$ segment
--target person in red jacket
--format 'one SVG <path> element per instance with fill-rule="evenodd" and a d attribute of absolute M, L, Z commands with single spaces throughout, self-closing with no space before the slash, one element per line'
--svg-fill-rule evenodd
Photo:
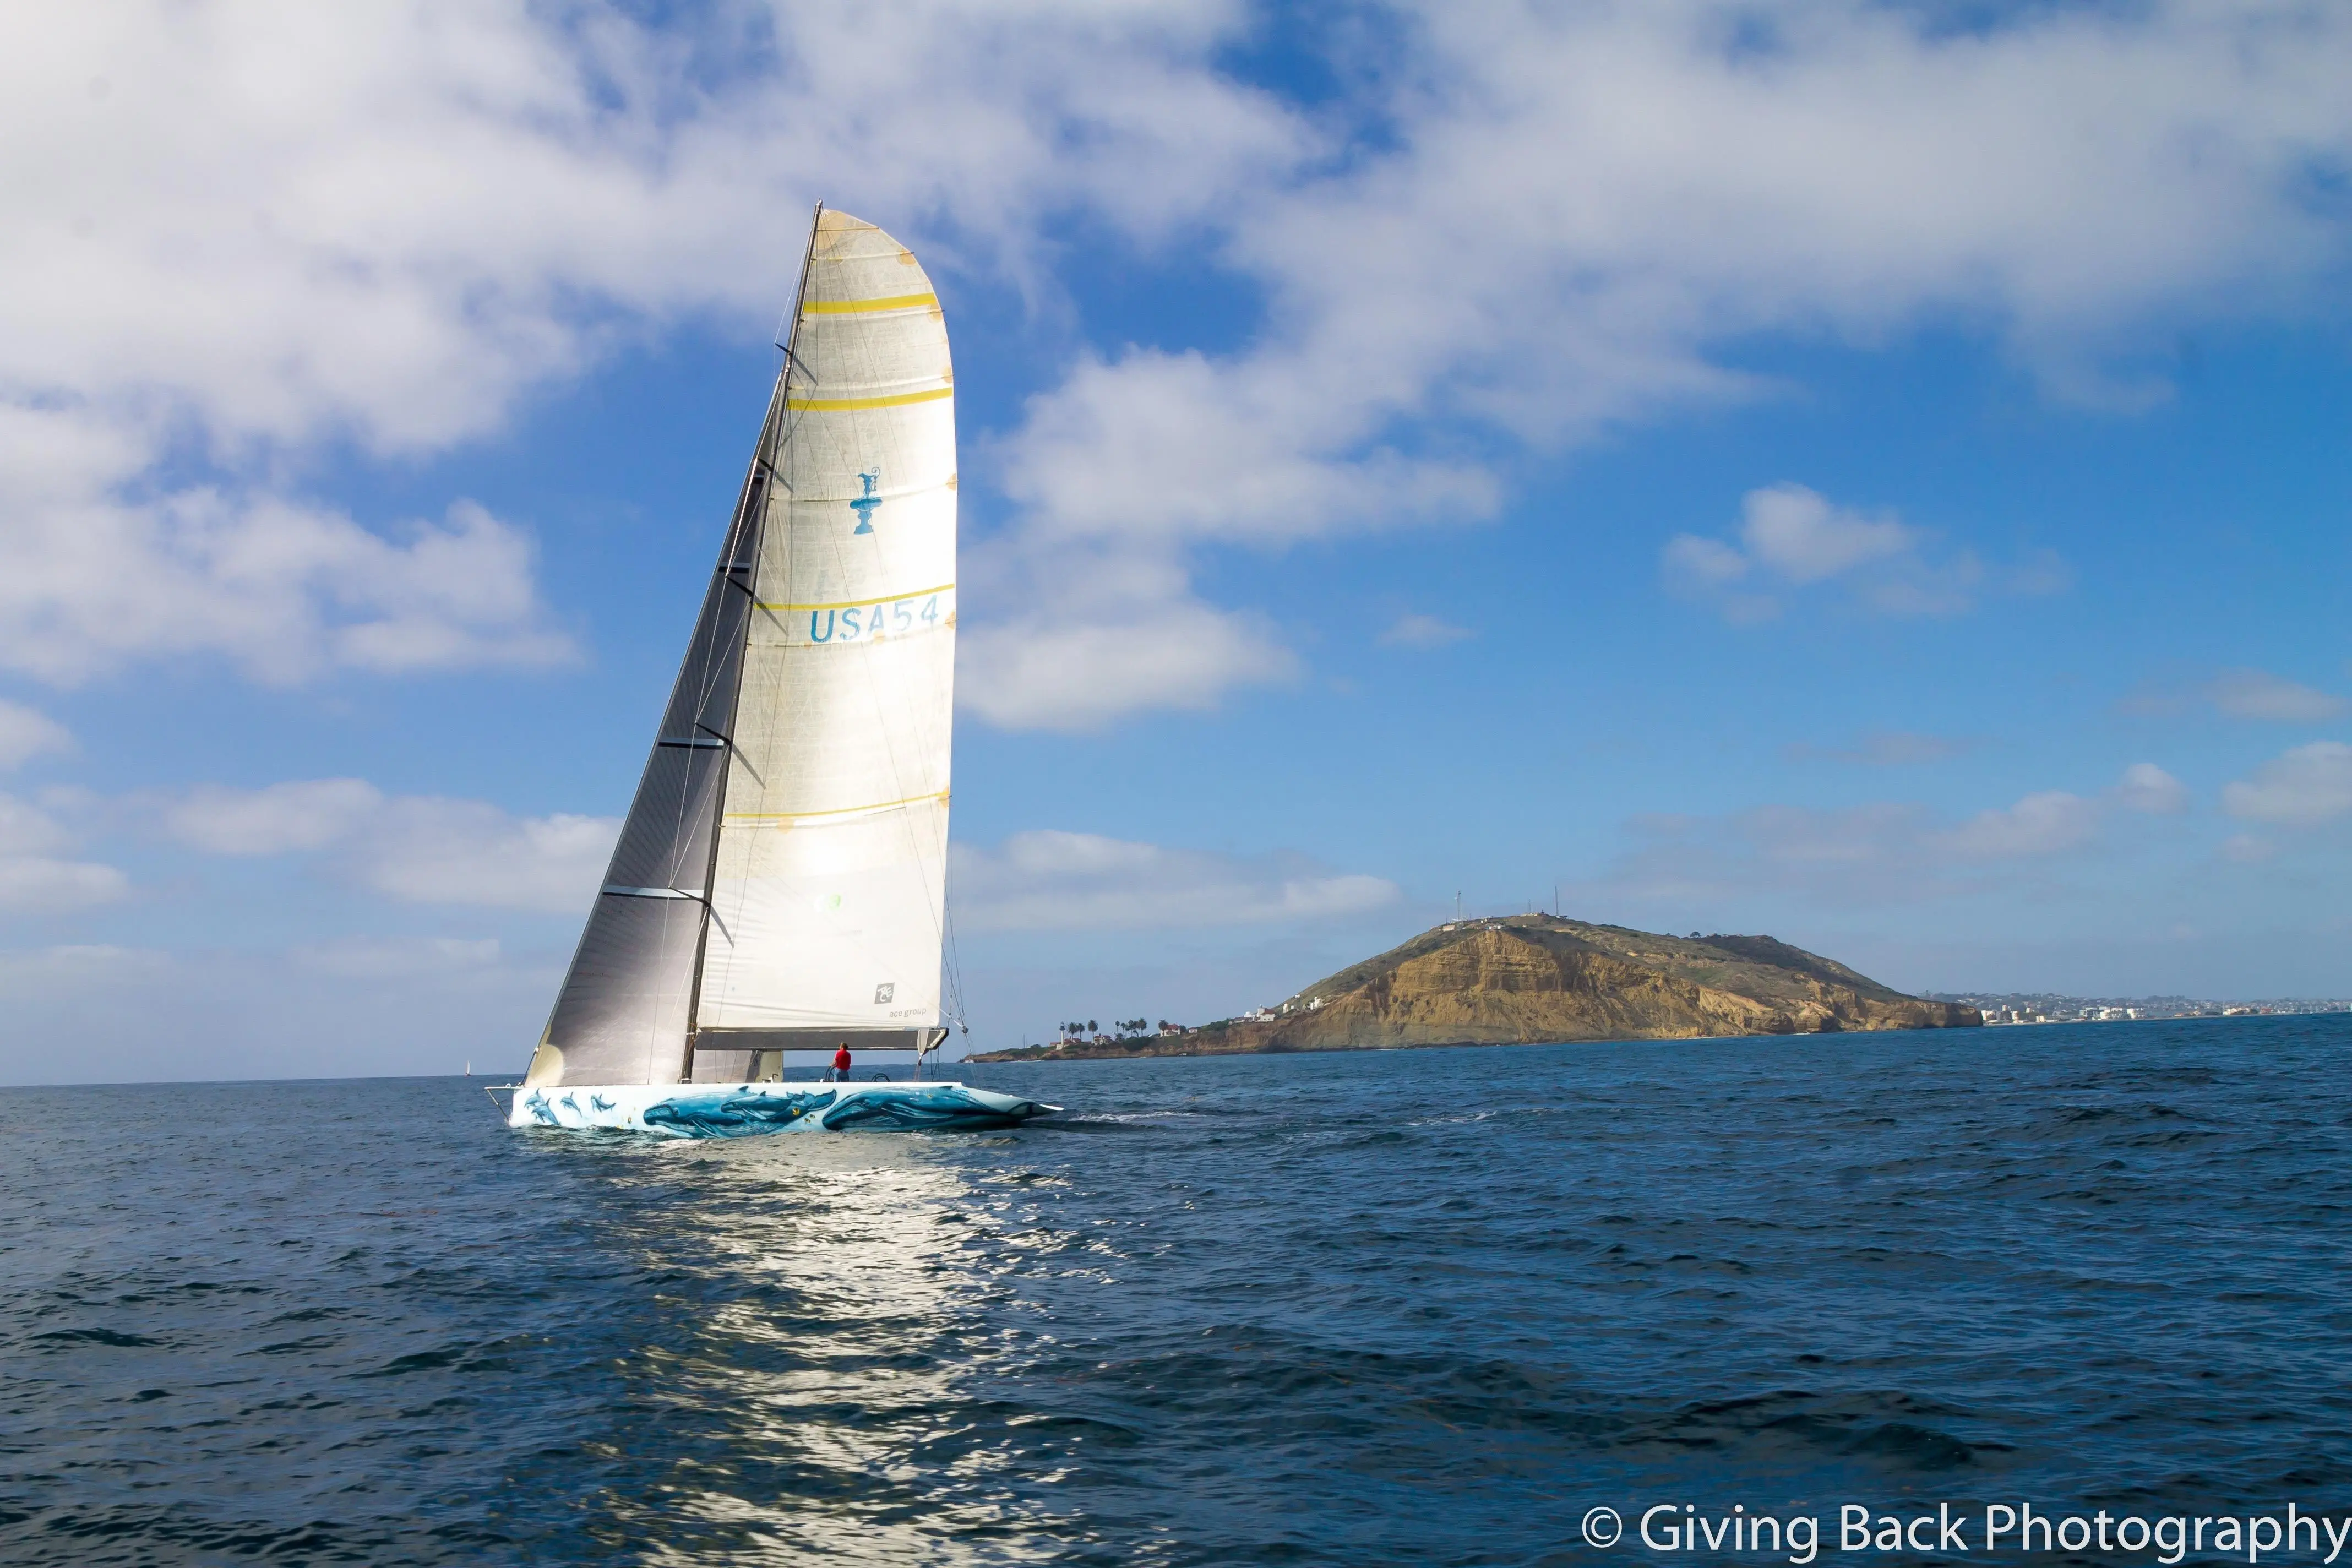
<path fill-rule="evenodd" d="M 833 1059 L 834 1078 L 836 1082 L 849 1082 L 852 1057 L 845 1041 L 840 1043 Z"/>

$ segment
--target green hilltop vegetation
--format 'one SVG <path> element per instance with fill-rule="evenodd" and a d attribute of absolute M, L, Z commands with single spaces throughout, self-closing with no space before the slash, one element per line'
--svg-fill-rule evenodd
<path fill-rule="evenodd" d="M 1540 914 L 1450 921 L 1303 988 L 1275 1007 L 1175 1034 L 990 1052 L 971 1060 L 1055 1059 L 1774 1035 L 1980 1026 L 1981 1014 L 1967 1005 L 1907 996 L 1835 962 L 1766 936 L 1722 935 L 1675 937 Z"/>

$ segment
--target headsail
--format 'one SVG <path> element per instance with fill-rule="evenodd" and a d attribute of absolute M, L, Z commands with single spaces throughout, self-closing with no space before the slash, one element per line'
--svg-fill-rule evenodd
<path fill-rule="evenodd" d="M 955 616 L 955 466 L 951 369 L 941 312 L 929 279 L 910 252 L 872 224 L 821 210 L 812 239 L 784 369 L 663 727 L 530 1076 L 530 1084 L 646 1084 L 751 1078 L 754 1052 L 859 1038 L 868 1045 L 929 1043 L 939 1023 Z"/>

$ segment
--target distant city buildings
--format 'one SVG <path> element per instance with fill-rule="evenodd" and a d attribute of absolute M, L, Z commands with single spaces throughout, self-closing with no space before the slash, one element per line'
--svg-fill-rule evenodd
<path fill-rule="evenodd" d="M 2056 1023 L 2110 1022 L 2174 1018 L 2300 1015 L 2352 1011 L 2352 999 L 2285 999 L 2250 1003 L 2225 1003 L 2177 996 L 2126 998 L 2086 998 L 2043 994 L 2001 994 L 1926 993 L 1927 999 L 1976 1005 L 1989 1026 Z"/>

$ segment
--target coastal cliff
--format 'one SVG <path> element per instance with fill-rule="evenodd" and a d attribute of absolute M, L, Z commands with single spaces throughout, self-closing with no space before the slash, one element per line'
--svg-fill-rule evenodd
<path fill-rule="evenodd" d="M 1766 936 L 1674 937 L 1539 915 L 1449 922 L 1307 987 L 1264 1016 L 1223 1021 L 1178 1034 L 988 1053 L 973 1060 L 1058 1059 L 1792 1034 L 1979 1026 L 1981 1015 L 1966 1005 L 1926 1001 L 1894 991 L 1845 966 Z"/>

